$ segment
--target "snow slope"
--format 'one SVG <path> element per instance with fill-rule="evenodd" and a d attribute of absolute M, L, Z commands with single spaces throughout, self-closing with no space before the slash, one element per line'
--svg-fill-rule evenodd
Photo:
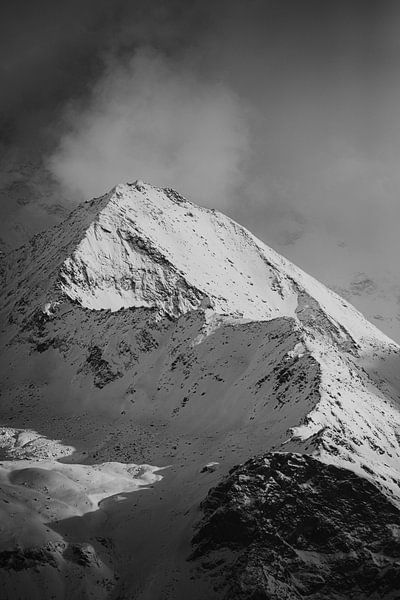
<path fill-rule="evenodd" d="M 400 503 L 400 468 L 399 347 L 367 321 L 352 306 L 272 250 L 239 225 L 216 211 L 200 208 L 175 193 L 138 182 L 117 187 L 104 196 L 79 206 L 65 221 L 6 257 L 3 273 L 2 299 L 1 416 L 4 426 L 0 441 L 10 483 L 21 460 L 31 462 L 35 480 L 38 467 L 59 473 L 59 461 L 94 477 L 99 465 L 118 463 L 112 485 L 116 494 L 128 495 L 116 508 L 105 499 L 90 518 L 83 512 L 77 520 L 61 519 L 64 539 L 89 543 L 107 531 L 113 542 L 113 568 L 121 577 L 110 585 L 118 597 L 155 598 L 213 597 L 207 583 L 194 585 L 186 560 L 199 501 L 229 468 L 253 455 L 271 450 L 309 454 L 325 463 L 344 468 L 372 481 L 394 504 Z M 135 479 L 126 476 L 126 467 L 143 463 L 168 468 L 150 490 L 141 493 Z M 106 524 L 96 518 L 107 510 Z M 213 470 L 203 468 L 210 463 L 219 463 Z"/>

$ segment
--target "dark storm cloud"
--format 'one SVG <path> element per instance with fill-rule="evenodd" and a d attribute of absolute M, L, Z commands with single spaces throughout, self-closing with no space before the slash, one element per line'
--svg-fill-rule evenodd
<path fill-rule="evenodd" d="M 363 60 L 369 71 L 376 54 L 374 32 L 379 25 L 379 15 L 386 12 L 378 9 L 378 3 L 362 2 L 321 2 L 284 0 L 243 2 L 222 0 L 216 2 L 171 0 L 167 1 L 87 0 L 64 2 L 59 0 L 34 2 L 15 0 L 1 4 L 0 66 L 2 81 L 1 112 L 3 117 L 17 124 L 17 117 L 34 119 L 35 113 L 42 126 L 49 111 L 56 109 L 71 98 L 84 97 L 101 72 L 104 53 L 112 52 L 114 56 L 125 57 L 132 54 L 140 47 L 150 47 L 169 56 L 184 52 L 196 55 L 196 69 L 208 75 L 226 80 L 253 99 L 261 90 L 255 78 L 269 78 L 279 84 L 275 94 L 279 97 L 293 86 L 292 79 L 308 78 L 313 69 L 318 76 L 320 71 L 339 70 L 341 64 L 350 71 L 352 61 L 358 76 L 363 69 Z"/>
<path fill-rule="evenodd" d="M 36 114 L 45 116 L 47 111 L 81 88 L 83 78 L 90 73 L 90 69 L 97 60 L 98 38 L 96 27 L 98 20 L 93 13 L 94 3 L 21 2 L 17 1 L 2 6 L 0 46 L 0 64 L 2 84 L 1 105 L 1 112 L 3 119 L 18 127 L 18 118 L 23 119 L 19 131 Z"/>
<path fill-rule="evenodd" d="M 21 135 L 24 127 L 36 127 L 41 134 L 44 125 L 63 104 L 71 99 L 84 97 L 103 69 L 104 53 L 112 52 L 116 57 L 130 54 L 143 45 L 148 45 L 166 52 L 176 51 L 194 41 L 206 24 L 208 14 L 200 2 L 185 7 L 185 2 L 173 0 L 148 2 L 144 0 L 127 1 L 123 0 L 71 0 L 65 3 L 59 0 L 31 2 L 23 0 L 1 2 L 0 68 L 2 87 L 0 102 L 0 111 L 3 123 Z"/>

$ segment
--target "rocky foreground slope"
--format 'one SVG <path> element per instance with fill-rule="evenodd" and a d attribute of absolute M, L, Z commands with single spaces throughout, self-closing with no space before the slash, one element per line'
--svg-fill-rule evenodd
<path fill-rule="evenodd" d="M 400 513 L 370 482 L 350 471 L 320 462 L 311 456 L 288 453 L 267 453 L 233 469 L 228 478 L 211 490 L 202 504 L 204 515 L 194 539 L 195 550 L 191 559 L 201 559 L 201 567 L 216 578 L 220 576 L 218 587 L 223 598 L 267 598 L 273 600 L 284 598 L 336 599 L 397 598 L 400 588 Z"/>
<path fill-rule="evenodd" d="M 104 196 L 81 205 L 62 223 L 5 257 L 2 268 L 1 453 L 2 534 L 0 540 L 0 562 L 7 598 L 124 598 L 146 599 L 275 598 L 397 598 L 400 557 L 400 470 L 399 347 L 362 317 L 353 307 L 260 242 L 246 230 L 218 212 L 197 207 L 174 192 L 137 182 L 119 186 Z M 238 462 L 244 465 L 227 474 Z"/>

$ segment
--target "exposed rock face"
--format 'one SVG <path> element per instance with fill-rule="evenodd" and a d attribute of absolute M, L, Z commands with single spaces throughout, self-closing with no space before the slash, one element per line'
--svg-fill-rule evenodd
<path fill-rule="evenodd" d="M 334 600 L 378 598 L 382 600 L 396 598 L 400 591 L 400 512 L 369 482 L 346 470 L 322 463 L 309 456 L 290 453 L 267 453 L 231 470 L 229 477 L 210 491 L 202 506 L 204 517 L 193 540 L 195 548 L 192 558 L 214 579 L 221 598 L 232 600 L 282 600 L 287 599 Z"/>

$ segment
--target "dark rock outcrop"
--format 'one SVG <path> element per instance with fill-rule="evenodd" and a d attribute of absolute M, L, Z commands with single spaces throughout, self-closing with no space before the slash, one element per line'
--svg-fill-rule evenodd
<path fill-rule="evenodd" d="M 289 453 L 267 453 L 231 470 L 230 475 L 209 493 L 202 505 L 204 516 L 193 539 L 194 551 L 191 557 L 215 579 L 215 589 L 219 591 L 218 596 L 231 600 L 291 600 L 306 598 L 312 600 L 362 600 L 367 599 L 386 600 L 400 598 L 400 513 L 373 484 L 349 471 L 325 464 L 309 456 Z"/>

